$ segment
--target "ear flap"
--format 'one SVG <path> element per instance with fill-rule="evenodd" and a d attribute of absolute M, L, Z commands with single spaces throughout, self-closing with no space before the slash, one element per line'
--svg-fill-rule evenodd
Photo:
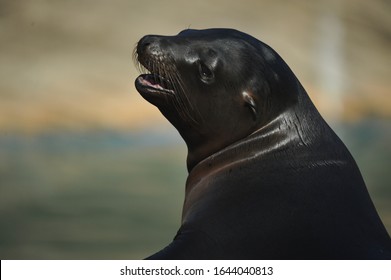
<path fill-rule="evenodd" d="M 251 94 L 245 91 L 243 91 L 242 94 L 242 96 L 246 106 L 250 108 L 248 109 L 251 109 L 253 116 L 254 121 L 256 121 L 258 117 L 257 112 L 257 106 L 254 100 L 254 99 Z"/>

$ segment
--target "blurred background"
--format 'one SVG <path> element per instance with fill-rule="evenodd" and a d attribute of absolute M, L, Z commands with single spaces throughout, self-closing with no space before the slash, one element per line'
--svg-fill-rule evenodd
<path fill-rule="evenodd" d="M 170 243 L 179 226 L 187 172 L 185 166 L 186 148 L 179 135 L 153 106 L 143 100 L 133 87 L 137 73 L 130 56 L 139 38 L 147 34 L 173 35 L 186 28 L 230 27 L 246 32 L 272 46 L 288 63 L 300 80 L 323 116 L 346 144 L 358 163 L 374 202 L 389 232 L 391 228 L 391 109 L 390 89 L 391 85 L 391 2 L 386 0 L 321 0 L 274 1 L 200 0 L 189 1 L 95 0 L 0 0 L 0 259 L 140 259 Z"/>

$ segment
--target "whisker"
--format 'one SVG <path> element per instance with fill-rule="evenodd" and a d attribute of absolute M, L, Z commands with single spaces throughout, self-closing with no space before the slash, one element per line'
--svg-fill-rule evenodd
<path fill-rule="evenodd" d="M 194 107 L 188 98 L 185 88 L 184 89 L 183 83 L 177 71 L 173 71 L 174 75 L 175 83 L 180 89 L 176 91 L 178 92 L 177 97 L 178 102 L 180 105 L 182 109 L 181 111 L 187 116 L 184 116 L 194 124 L 194 125 L 199 124 L 198 120 L 200 117 L 199 111 L 194 109 Z"/>
<path fill-rule="evenodd" d="M 137 45 L 133 51 L 132 57 L 137 70 L 142 73 L 153 74 L 160 84 L 164 87 L 169 87 L 173 90 L 172 94 L 168 92 L 164 97 L 167 102 L 171 102 L 182 119 L 192 123 L 195 127 L 199 124 L 204 121 L 197 107 L 191 103 L 186 93 L 186 89 L 179 73 L 173 61 L 162 61 L 161 57 L 157 58 L 153 57 L 147 61 L 141 63 L 137 51 Z"/>

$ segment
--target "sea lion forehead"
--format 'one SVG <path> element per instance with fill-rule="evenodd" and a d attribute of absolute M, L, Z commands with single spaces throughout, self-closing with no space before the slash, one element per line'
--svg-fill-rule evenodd
<path fill-rule="evenodd" d="M 214 28 L 210 29 L 202 29 L 198 30 L 194 29 L 186 29 L 177 34 L 177 38 L 181 41 L 185 41 L 189 44 L 188 48 L 194 51 L 197 49 L 212 49 L 217 52 L 226 55 L 230 55 L 234 51 L 238 55 L 254 51 L 263 52 L 263 49 L 266 45 L 262 43 L 262 42 L 251 36 L 238 30 L 225 28 Z"/>
<path fill-rule="evenodd" d="M 211 29 L 203 29 L 199 30 L 191 29 L 187 29 L 180 32 L 177 36 L 183 37 L 185 38 L 192 39 L 192 38 L 209 42 L 218 41 L 222 41 L 229 42 L 246 45 L 249 44 L 253 46 L 258 46 L 262 45 L 262 42 L 252 36 L 240 31 L 234 29 L 222 28 L 213 28 Z"/>
<path fill-rule="evenodd" d="M 211 29 L 199 30 L 187 29 L 180 32 L 176 37 L 179 44 L 178 46 L 186 49 L 189 56 L 198 56 L 213 57 L 220 56 L 220 58 L 235 55 L 244 54 L 249 46 L 245 39 L 240 36 L 241 32 L 231 29 Z"/>
<path fill-rule="evenodd" d="M 178 33 L 178 36 L 180 36 L 198 38 L 205 38 L 210 40 L 217 39 L 223 39 L 221 38 L 230 39 L 237 39 L 254 38 L 247 34 L 234 29 L 222 28 L 212 28 L 210 29 L 186 29 Z"/>

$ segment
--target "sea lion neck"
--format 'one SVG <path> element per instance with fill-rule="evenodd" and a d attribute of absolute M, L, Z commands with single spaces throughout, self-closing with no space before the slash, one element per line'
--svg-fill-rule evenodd
<path fill-rule="evenodd" d="M 212 138 L 210 133 L 205 135 L 201 134 L 192 135 L 191 141 L 187 141 L 187 137 L 183 137 L 186 143 L 188 148 L 187 161 L 187 169 L 189 173 L 197 166 L 204 161 L 229 148 L 234 145 L 243 141 L 253 133 L 254 131 L 259 129 L 255 128 L 247 131 L 246 130 L 240 131 L 239 130 L 231 132 L 222 130 L 214 132 Z M 197 141 L 193 140 L 197 139 Z"/>
<path fill-rule="evenodd" d="M 298 100 L 296 104 L 276 115 L 273 119 L 243 138 L 204 158 L 189 169 L 189 175 L 187 181 L 186 192 L 190 191 L 190 186 L 192 187 L 196 185 L 195 181 L 201 180 L 207 176 L 225 170 L 229 173 L 234 171 L 245 163 L 256 160 L 261 173 L 262 171 L 262 161 L 267 169 L 273 168 L 271 162 L 275 162 L 278 157 L 285 158 L 289 154 L 293 154 L 297 153 L 308 160 L 309 155 L 312 151 L 317 149 L 317 145 L 325 145 L 324 149 L 331 149 L 328 153 L 333 154 L 332 146 L 329 146 L 328 141 L 334 141 L 334 134 L 317 111 L 304 90 L 300 86 Z M 312 122 L 317 122 L 317 126 L 311 125 Z M 273 161 L 268 157 L 273 156 Z"/>
<path fill-rule="evenodd" d="M 291 133 L 292 126 L 290 124 L 289 115 L 284 113 L 283 113 L 276 118 L 253 132 L 247 136 L 224 148 L 204 158 L 200 161 L 192 166 L 189 170 L 188 182 L 193 180 L 193 177 L 198 179 L 202 178 L 201 174 L 210 174 L 218 171 L 222 169 L 229 168 L 240 162 L 248 160 L 256 156 L 262 156 L 283 148 L 283 145 L 277 145 L 274 143 L 284 143 L 287 138 L 291 140 L 297 137 Z M 193 181 L 190 185 L 195 185 Z"/>
<path fill-rule="evenodd" d="M 219 164 L 224 164 L 223 162 L 235 161 L 235 155 L 239 155 L 239 158 L 243 159 L 243 151 L 248 151 L 249 155 L 253 152 L 260 153 L 273 151 L 273 147 L 272 143 L 278 142 L 291 141 L 295 139 L 304 145 L 311 140 L 306 136 L 302 136 L 302 126 L 316 119 L 321 125 L 315 127 L 311 127 L 312 130 L 324 130 L 321 128 L 325 125 L 323 120 L 316 110 L 305 91 L 297 80 L 297 84 L 298 100 L 288 108 L 283 107 L 279 113 L 276 109 L 275 115 L 264 115 L 268 120 L 258 124 L 254 125 L 252 129 L 243 133 L 241 137 L 237 136 L 236 140 L 229 142 L 223 142 L 218 140 L 214 142 L 208 142 L 203 139 L 199 139 L 198 143 L 203 143 L 196 147 L 189 146 L 184 136 L 184 139 L 188 146 L 187 167 L 189 174 L 193 172 L 193 169 L 197 169 L 201 166 L 205 166 L 206 162 L 210 163 L 214 162 L 218 159 Z M 220 135 L 221 139 L 225 139 L 227 135 Z M 191 137 L 194 141 L 195 136 Z M 314 134 L 316 135 L 320 133 L 320 132 Z"/>

